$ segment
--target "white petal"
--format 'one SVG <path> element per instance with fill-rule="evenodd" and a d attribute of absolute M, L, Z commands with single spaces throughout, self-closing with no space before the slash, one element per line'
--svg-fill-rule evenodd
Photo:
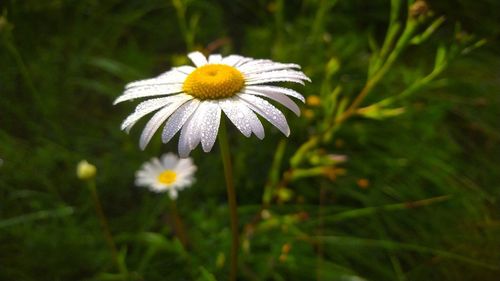
<path fill-rule="evenodd" d="M 138 120 L 148 114 L 168 104 L 175 102 L 179 102 L 182 100 L 186 101 L 193 98 L 191 96 L 184 94 L 177 94 L 179 95 L 165 97 L 161 98 L 152 99 L 145 101 L 141 103 L 136 107 L 135 112 L 130 115 L 123 121 L 121 125 L 121 129 L 126 131 L 128 133 Z"/>
<path fill-rule="evenodd" d="M 300 70 L 300 66 L 296 64 L 290 64 L 272 63 L 254 64 L 250 65 L 250 63 L 248 63 L 243 66 L 238 68 L 241 72 L 247 75 L 255 73 L 269 72 L 272 71 L 290 69 L 295 68 L 299 68 Z"/>
<path fill-rule="evenodd" d="M 143 171 L 150 174 L 160 173 L 163 170 L 162 167 L 158 167 L 157 165 L 154 165 L 154 159 L 156 158 L 152 158 L 149 162 L 144 163 L 142 167 Z M 142 170 L 138 172 L 139 174 Z"/>
<path fill-rule="evenodd" d="M 252 58 L 243 57 L 242 59 L 237 62 L 234 66 L 238 68 L 246 64 L 247 63 L 254 61 L 254 59 Z"/>
<path fill-rule="evenodd" d="M 156 157 L 155 157 L 151 159 L 150 162 L 156 171 L 161 172 L 159 173 L 163 172 L 164 168 L 162 164 L 158 158 Z"/>
<path fill-rule="evenodd" d="M 195 178 L 193 177 L 187 177 L 182 179 L 180 179 L 177 181 L 176 182 L 175 188 L 179 191 L 184 189 L 190 186 L 195 182 Z"/>
<path fill-rule="evenodd" d="M 265 136 L 265 133 L 264 128 L 260 120 L 259 119 L 252 110 L 248 109 L 251 113 L 252 114 L 247 116 L 253 116 L 247 121 L 249 121 L 252 128 L 252 132 L 260 139 L 262 140 Z"/>
<path fill-rule="evenodd" d="M 136 178 L 135 182 L 134 182 L 136 186 L 149 186 L 154 183 L 153 182 L 151 178 L 139 177 L 137 178 Z"/>
<path fill-rule="evenodd" d="M 172 200 L 173 200 L 177 199 L 178 195 L 178 193 L 176 189 L 174 188 L 170 188 L 169 191 L 169 195 Z"/>
<path fill-rule="evenodd" d="M 157 182 L 155 182 L 155 183 L 149 186 L 149 190 L 153 192 L 160 193 L 162 193 L 168 190 L 168 186 L 164 184 Z"/>
<path fill-rule="evenodd" d="M 115 100 L 113 104 L 117 104 L 124 101 L 133 99 L 138 98 L 153 96 L 169 95 L 182 92 L 182 84 L 173 84 L 169 85 L 156 85 L 139 87 L 135 87 L 128 89 L 120 96 Z"/>
<path fill-rule="evenodd" d="M 194 179 L 193 175 L 197 169 L 196 166 L 194 166 L 189 168 L 181 170 L 176 170 L 177 177 L 179 178 L 179 181 L 184 180 L 190 181 L 188 180 L 193 179 Z M 188 159 L 186 158 L 181 158 L 184 159 Z"/>
<path fill-rule="evenodd" d="M 141 103 L 136 107 L 135 112 L 131 114 L 122 122 L 121 126 L 121 130 L 126 130 L 127 134 L 132 127 L 139 119 L 148 114 L 170 103 L 169 97 L 165 97 L 161 98 L 151 99 Z"/>
<path fill-rule="evenodd" d="M 217 64 L 221 63 L 222 59 L 222 56 L 219 54 L 212 54 L 214 55 L 210 55 L 208 59 L 208 63 L 213 64 Z"/>
<path fill-rule="evenodd" d="M 215 142 L 220 122 L 221 111 L 217 102 L 209 101 L 203 101 L 192 115 L 191 117 L 182 128 L 179 143 L 179 155 L 183 158 L 188 156 L 191 151 L 195 149 L 201 140 L 204 152 L 209 152 Z"/>
<path fill-rule="evenodd" d="M 202 117 L 200 124 L 201 128 L 201 141 L 204 152 L 210 152 L 216 140 L 220 123 L 221 113 L 221 109 L 216 102 L 207 102 L 207 109 Z"/>
<path fill-rule="evenodd" d="M 250 60 L 246 60 L 244 64 L 245 65 L 239 64 L 243 66 L 237 67 L 240 69 L 245 69 L 248 67 L 253 67 L 259 65 L 263 65 L 272 63 L 276 63 L 271 60 L 267 59 L 252 59 Z"/>
<path fill-rule="evenodd" d="M 245 87 L 247 88 L 245 89 L 261 92 L 272 92 L 281 93 L 298 99 L 305 103 L 305 98 L 299 93 L 291 89 L 280 87 L 268 85 L 250 85 Z"/>
<path fill-rule="evenodd" d="M 304 84 L 303 80 L 311 82 L 310 80 L 306 75 L 299 71 L 291 70 L 280 70 L 276 71 L 272 71 L 260 73 L 245 75 L 246 84 L 249 85 L 264 83 L 271 82 L 279 82 L 283 81 L 299 83 Z"/>
<path fill-rule="evenodd" d="M 190 117 L 200 104 L 200 100 L 194 99 L 187 102 L 180 107 L 178 109 L 167 121 L 164 128 L 162 135 L 162 142 L 166 143 L 171 140 L 173 136 L 177 133 L 184 124 Z"/>
<path fill-rule="evenodd" d="M 207 64 L 207 60 L 205 56 L 200 52 L 196 51 L 197 52 L 193 52 L 189 54 L 188 55 L 188 56 L 194 64 L 195 66 L 199 67 L 204 65 Z"/>
<path fill-rule="evenodd" d="M 194 170 L 196 170 L 196 166 L 195 166 L 192 158 L 185 158 L 183 159 L 179 159 L 179 160 L 176 167 L 175 166 L 174 170 L 179 172 L 194 168 Z"/>
<path fill-rule="evenodd" d="M 237 98 L 232 98 L 219 101 L 219 106 L 221 107 L 225 114 L 238 129 L 241 133 L 247 137 L 250 137 L 251 133 L 254 132 L 256 136 L 260 138 L 260 139 L 264 138 L 264 130 L 262 125 L 260 121 L 253 111 L 249 109 L 245 102 L 240 100 Z"/>
<path fill-rule="evenodd" d="M 228 56 L 223 58 L 221 62 L 221 63 L 226 64 L 232 66 L 234 66 L 240 62 L 241 60 L 245 59 L 244 57 L 237 55 L 230 55 Z"/>
<path fill-rule="evenodd" d="M 246 89 L 244 92 L 246 94 L 261 96 L 266 97 L 278 102 L 289 109 L 293 112 L 298 116 L 300 116 L 300 108 L 289 98 L 285 95 L 280 93 L 272 92 L 260 92 Z"/>
<path fill-rule="evenodd" d="M 175 169 L 178 164 L 178 158 L 175 154 L 171 153 L 166 153 L 168 154 L 164 154 L 161 158 L 161 162 L 164 169 L 173 170 Z"/>
<path fill-rule="evenodd" d="M 129 83 L 124 87 L 127 89 L 138 87 L 149 86 L 161 85 L 178 84 L 183 83 L 187 76 L 187 74 L 173 70 L 171 70 L 155 78 L 141 80 Z"/>
<path fill-rule="evenodd" d="M 186 100 L 181 101 L 173 103 L 160 110 L 156 113 L 151 118 L 146 125 L 141 135 L 140 140 L 140 147 L 143 151 L 154 134 L 165 120 L 171 115 L 179 108 L 182 107 Z"/>
<path fill-rule="evenodd" d="M 238 97 L 245 101 L 252 110 L 256 112 L 262 116 L 281 131 L 281 132 L 287 136 L 291 133 L 285 117 L 279 110 L 267 101 L 263 99 L 256 96 L 245 94 L 239 94 Z"/>
<path fill-rule="evenodd" d="M 137 180 L 142 179 L 148 180 L 152 182 L 154 179 L 155 181 L 158 175 L 158 172 L 148 171 L 140 170 L 142 171 L 137 171 L 135 175 Z"/>
<path fill-rule="evenodd" d="M 263 77 L 259 79 L 255 79 L 251 81 L 248 81 L 248 80 L 244 83 L 247 85 L 257 85 L 274 82 L 288 82 L 297 83 L 303 85 L 305 85 L 306 84 L 302 81 L 304 80 L 299 78 L 283 77 L 278 77 L 280 78 L 274 77 L 270 77 L 272 78 L 267 77 Z"/>
<path fill-rule="evenodd" d="M 190 66 L 184 65 L 186 66 L 181 66 L 172 68 L 173 71 L 176 71 L 185 74 L 186 76 L 190 74 L 197 68 Z M 168 76 L 168 72 L 165 73 L 160 75 L 156 78 L 164 77 L 162 76 Z"/>
<path fill-rule="evenodd" d="M 195 149 L 198 144 L 200 143 L 201 139 L 202 126 L 204 115 L 207 109 L 207 102 L 201 102 L 196 110 L 186 122 L 182 128 L 179 139 L 178 148 L 180 157 L 184 158 L 188 157 L 190 152 Z"/>
<path fill-rule="evenodd" d="M 179 139 L 178 146 L 178 150 L 179 156 L 180 158 L 184 158 L 188 157 L 191 151 L 198 145 L 200 141 L 200 137 L 199 136 L 200 132 L 194 129 L 194 126 L 191 125 L 191 120 L 192 119 L 188 120 L 186 125 L 182 128 Z"/>
<path fill-rule="evenodd" d="M 179 161 L 177 165 L 174 169 L 174 171 L 178 174 L 179 180 L 192 178 L 193 174 L 196 172 L 197 168 L 194 164 L 192 159 L 190 158 L 182 158 L 184 159 L 179 159 Z"/>

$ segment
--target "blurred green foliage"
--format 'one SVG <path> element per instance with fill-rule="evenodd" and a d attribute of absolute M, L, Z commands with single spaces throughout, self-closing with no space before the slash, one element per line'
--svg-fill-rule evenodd
<path fill-rule="evenodd" d="M 166 199 L 133 186 L 134 173 L 146 159 L 177 148 L 175 141 L 164 146 L 156 136 L 144 153 L 137 148 L 139 128 L 127 135 L 118 129 L 121 122 L 133 109 L 133 103 L 112 107 L 112 101 L 120 94 L 125 83 L 159 74 L 172 66 L 186 63 L 185 54 L 194 49 L 299 63 L 314 82 L 301 90 L 307 96 L 320 96 L 323 107 L 308 103 L 300 119 L 290 115 L 292 134 L 285 144 L 280 133 L 267 125 L 265 140 L 247 139 L 230 127 L 242 234 L 240 280 L 497 280 L 500 269 L 500 217 L 498 213 L 500 193 L 500 135 L 498 119 L 500 72 L 498 1 L 429 1 L 434 19 L 444 16 L 445 21 L 425 42 L 408 46 L 361 104 L 367 106 L 412 89 L 388 107 L 367 107 L 334 130 L 333 137 L 302 159 L 292 174 L 288 161 L 302 144 L 327 127 L 327 101 L 349 104 L 363 88 L 375 53 L 379 52 L 390 24 L 390 1 L 298 0 L 219 1 L 183 0 L 121 1 L 8 0 L 0 2 L 0 160 L 0 280 L 226 280 L 230 241 L 229 221 L 221 163 L 217 149 L 208 154 L 198 151 L 192 153 L 198 167 L 197 184 L 180 194 L 177 204 L 189 234 L 189 248 L 185 249 L 175 237 Z M 88 190 L 75 176 L 75 165 L 84 158 L 97 166 L 97 187 L 119 250 L 122 273 L 116 271 L 99 226 Z M 486 39 L 487 44 L 464 55 L 451 56 L 462 41 Z M 430 82 L 410 88 L 435 69 L 436 61 L 447 64 Z M 326 170 L 314 170 L 325 156 L 336 155 Z M 279 190 L 270 192 L 262 205 L 262 196 L 269 186 Z M 407 16 L 404 2 L 399 14 Z"/>

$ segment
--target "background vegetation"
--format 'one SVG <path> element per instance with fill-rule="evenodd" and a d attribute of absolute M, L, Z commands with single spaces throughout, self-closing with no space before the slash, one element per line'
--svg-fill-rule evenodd
<path fill-rule="evenodd" d="M 299 63 L 314 82 L 299 90 L 307 96 L 319 96 L 321 105 L 305 104 L 302 118 L 288 117 L 293 134 L 285 143 L 281 134 L 267 125 L 265 140 L 247 139 L 230 127 L 237 188 L 242 242 L 239 280 L 497 280 L 500 273 L 500 185 L 500 138 L 498 114 L 500 103 L 500 70 L 498 0 L 429 1 L 432 13 L 418 32 L 443 15 L 445 20 L 424 43 L 408 45 L 361 105 L 366 106 L 412 89 L 410 93 L 387 108 L 371 108 L 356 114 L 335 128 L 333 137 L 307 153 L 296 163 L 289 161 L 301 146 L 327 127 L 334 107 L 338 114 L 362 90 L 376 54 L 380 54 L 391 16 L 389 0 L 363 1 L 293 0 L 224 1 L 182 0 L 121 1 L 7 0 L 0 3 L 0 143 L 0 280 L 226 280 L 230 241 L 229 221 L 221 163 L 217 149 L 206 155 L 198 149 L 192 155 L 199 167 L 196 185 L 182 193 L 176 204 L 188 232 L 188 248 L 184 248 L 175 235 L 168 199 L 133 186 L 134 173 L 146 159 L 176 149 L 176 141 L 163 146 L 157 136 L 145 152 L 138 150 L 138 128 L 128 135 L 119 130 L 119 125 L 136 104 L 130 103 L 113 107 L 111 102 L 122 92 L 124 83 L 156 75 L 175 65 L 187 63 L 185 53 L 195 49 Z M 97 187 L 120 253 L 121 270 L 115 268 L 96 217 L 89 191 L 75 176 L 75 164 L 84 158 L 98 166 Z M 414 84 L 437 68 L 443 66 L 430 81 Z M 404 0 L 398 16 L 403 24 L 408 9 Z M 476 50 L 474 43 L 488 41 Z"/>

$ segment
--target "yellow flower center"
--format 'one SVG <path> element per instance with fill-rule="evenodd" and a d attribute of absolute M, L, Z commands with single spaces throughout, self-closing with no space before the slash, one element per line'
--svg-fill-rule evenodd
<path fill-rule="evenodd" d="M 157 178 L 160 183 L 169 185 L 175 182 L 177 176 L 175 172 L 171 170 L 165 170 Z"/>
<path fill-rule="evenodd" d="M 210 99 L 218 99 L 227 98 L 233 96 L 243 88 L 245 80 L 243 74 L 235 68 L 224 64 L 208 64 L 198 68 L 188 75 L 183 85 L 183 91 L 192 96 L 201 100 Z"/>

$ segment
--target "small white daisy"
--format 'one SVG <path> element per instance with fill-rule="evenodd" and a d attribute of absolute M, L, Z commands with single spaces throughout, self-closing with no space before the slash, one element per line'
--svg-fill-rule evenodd
<path fill-rule="evenodd" d="M 172 199 L 176 199 L 179 191 L 194 184 L 194 174 L 197 169 L 191 158 L 179 159 L 174 153 L 168 153 L 161 156 L 161 160 L 155 157 L 143 164 L 140 170 L 136 172 L 136 178 L 135 185 L 146 187 L 151 191 L 160 193 L 167 192 Z"/>
<path fill-rule="evenodd" d="M 279 63 L 264 59 L 256 59 L 233 55 L 223 57 L 218 54 L 209 55 L 208 59 L 198 51 L 188 55 L 196 67 L 190 66 L 176 67 L 156 77 L 127 84 L 124 93 L 115 100 L 114 104 L 137 98 L 154 97 L 139 104 L 133 113 L 126 118 L 120 128 L 128 132 L 139 119 L 157 110 L 146 125 L 140 138 L 140 148 L 144 149 L 160 126 L 165 123 L 161 139 L 166 144 L 181 129 L 178 147 L 180 157 L 186 157 L 201 142 L 204 151 L 209 152 L 213 146 L 217 136 L 222 111 L 247 138 L 253 133 L 260 139 L 264 139 L 264 129 L 256 113 L 271 123 L 287 136 L 291 133 L 285 117 L 282 112 L 262 97 L 273 100 L 288 108 L 299 116 L 301 110 L 288 96 L 304 101 L 304 97 L 299 93 L 291 89 L 265 84 L 276 82 L 292 82 L 304 85 L 304 81 L 311 81 L 300 69 L 300 65 Z"/>

